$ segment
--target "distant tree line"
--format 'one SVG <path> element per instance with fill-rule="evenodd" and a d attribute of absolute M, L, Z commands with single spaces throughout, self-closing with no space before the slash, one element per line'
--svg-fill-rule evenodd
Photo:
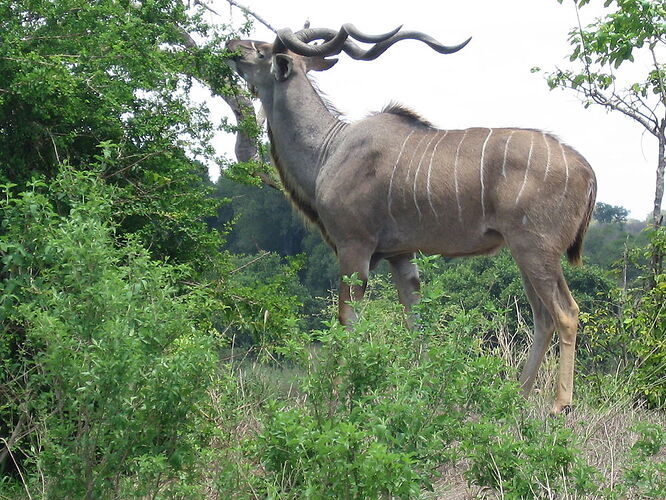
<path fill-rule="evenodd" d="M 601 202 L 597 202 L 595 208 L 593 216 L 595 220 L 601 223 L 625 223 L 630 212 L 625 208 L 620 206 L 615 206 Z"/>

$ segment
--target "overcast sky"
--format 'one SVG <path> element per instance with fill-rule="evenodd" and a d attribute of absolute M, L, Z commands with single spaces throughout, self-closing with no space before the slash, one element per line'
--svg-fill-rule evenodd
<path fill-rule="evenodd" d="M 490 127 L 510 126 L 542 129 L 553 133 L 580 151 L 592 165 L 598 177 L 598 201 L 626 207 L 633 217 L 643 219 L 653 207 L 657 146 L 656 139 L 636 123 L 616 112 L 609 113 L 598 107 L 584 108 L 572 93 L 560 90 L 550 91 L 543 73 L 531 73 L 533 66 L 548 72 L 557 66 L 568 67 L 568 31 L 578 23 L 571 0 L 561 5 L 555 0 L 414 0 L 410 1 L 292 0 L 239 0 L 276 27 L 290 27 L 296 32 L 308 18 L 312 27 L 337 28 L 348 21 L 367 33 L 381 33 L 398 26 L 425 32 L 445 44 L 453 45 L 473 36 L 469 45 L 454 55 L 440 55 L 417 41 L 401 41 L 373 62 L 355 61 L 342 54 L 339 63 L 329 71 L 315 74 L 317 81 L 332 103 L 350 120 L 358 119 L 394 100 L 413 108 L 441 128 Z M 214 0 L 207 3 L 221 15 L 209 17 L 212 22 L 243 23 L 243 15 L 224 0 Z M 594 2 L 581 10 L 583 25 L 588 24 L 602 13 L 602 1 Z M 220 137 L 217 142 L 218 153 L 233 156 L 233 141 L 228 137 Z M 275 35 L 255 21 L 254 39 L 272 41 Z M 209 104 L 215 113 L 229 113 L 223 101 L 217 100 Z"/>

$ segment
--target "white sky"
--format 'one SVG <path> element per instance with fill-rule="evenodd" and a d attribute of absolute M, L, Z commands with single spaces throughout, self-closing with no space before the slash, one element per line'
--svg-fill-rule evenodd
<path fill-rule="evenodd" d="M 400 25 L 427 33 L 446 45 L 454 45 L 472 36 L 470 44 L 455 55 L 440 55 L 418 41 L 401 41 L 373 62 L 355 61 L 341 54 L 339 63 L 329 71 L 316 74 L 317 81 L 332 103 L 349 119 L 358 119 L 394 100 L 413 108 L 441 128 L 490 127 L 512 126 L 542 129 L 553 133 L 580 151 L 592 165 L 598 177 L 598 201 L 623 206 L 631 211 L 631 217 L 642 219 L 652 210 L 658 141 L 637 123 L 616 112 L 608 113 L 599 107 L 584 108 L 571 92 L 549 90 L 543 73 L 530 73 L 536 65 L 548 73 L 557 66 L 568 67 L 568 31 L 578 24 L 572 2 L 566 0 L 562 6 L 555 0 L 384 0 L 355 1 L 347 0 L 239 0 L 276 27 L 290 27 L 296 32 L 308 18 L 312 27 L 336 28 L 349 21 L 366 33 L 382 33 Z M 221 15 L 210 15 L 210 21 L 239 24 L 245 19 L 238 9 L 231 9 L 225 0 L 209 0 L 208 4 Z M 602 14 L 602 2 L 598 0 L 581 10 L 583 26 Z M 222 133 L 215 143 L 219 153 L 233 157 L 233 138 Z M 252 39 L 272 41 L 275 35 L 256 21 Z M 228 114 L 229 110 L 223 100 L 210 100 L 212 113 Z"/>

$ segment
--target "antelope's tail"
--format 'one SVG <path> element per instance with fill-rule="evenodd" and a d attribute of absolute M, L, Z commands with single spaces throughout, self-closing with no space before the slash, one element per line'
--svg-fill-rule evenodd
<path fill-rule="evenodd" d="M 589 181 L 588 188 L 587 207 L 583 218 L 578 229 L 575 239 L 569 247 L 566 252 L 568 260 L 572 265 L 580 266 L 582 263 L 583 241 L 592 217 L 595 206 L 597 187 L 596 180 L 593 176 Z"/>

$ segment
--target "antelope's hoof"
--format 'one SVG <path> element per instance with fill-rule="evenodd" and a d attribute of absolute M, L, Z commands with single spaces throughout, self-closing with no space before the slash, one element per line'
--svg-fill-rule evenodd
<path fill-rule="evenodd" d="M 573 408 L 571 404 L 565 404 L 563 405 L 555 403 L 553 407 L 550 412 L 550 417 L 555 417 L 561 415 L 569 415 L 573 410 Z"/>

